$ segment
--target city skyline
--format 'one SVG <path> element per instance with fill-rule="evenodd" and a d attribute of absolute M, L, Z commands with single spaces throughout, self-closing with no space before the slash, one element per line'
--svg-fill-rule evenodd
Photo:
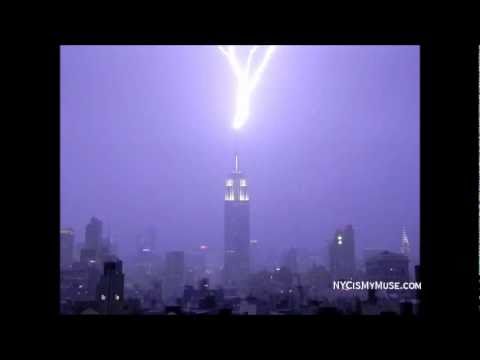
<path fill-rule="evenodd" d="M 239 149 L 251 183 L 251 237 L 270 248 L 324 248 L 337 228 L 351 223 L 355 228 L 357 253 L 369 247 L 399 251 L 402 227 L 407 229 L 413 261 L 418 262 L 419 230 L 419 51 L 417 46 L 279 46 L 252 100 L 250 120 L 240 132 Z M 229 126 L 233 108 L 234 88 L 228 67 L 214 46 L 168 46 L 110 47 L 62 46 L 61 63 L 61 226 L 75 229 L 77 243 L 83 228 L 92 215 L 102 218 L 125 253 L 133 250 L 136 236 L 149 225 L 156 225 L 158 247 L 164 251 L 194 249 L 203 244 L 216 251 L 223 249 L 223 182 L 230 169 L 234 152 L 233 133 Z"/>

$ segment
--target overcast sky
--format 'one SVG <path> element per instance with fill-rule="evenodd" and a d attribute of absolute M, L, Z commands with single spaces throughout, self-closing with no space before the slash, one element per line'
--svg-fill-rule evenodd
<path fill-rule="evenodd" d="M 273 55 L 252 98 L 250 118 L 238 134 L 234 134 L 231 125 L 235 108 L 235 78 L 224 55 L 214 46 L 63 46 L 61 52 L 61 223 L 63 227 L 74 227 L 77 241 L 84 242 L 84 227 L 92 216 L 100 217 L 124 250 L 134 244 L 135 236 L 151 224 L 157 228 L 159 250 L 189 250 L 205 244 L 218 253 L 223 249 L 223 201 L 225 180 L 234 167 L 234 135 L 238 137 L 241 169 L 248 177 L 251 203 L 251 234 L 263 247 L 278 250 L 294 247 L 318 249 L 331 239 L 337 227 L 352 224 L 356 232 L 356 246 L 359 257 L 365 248 L 382 248 L 399 251 L 402 226 L 406 226 L 414 257 L 419 254 L 419 46 L 279 46 Z"/>

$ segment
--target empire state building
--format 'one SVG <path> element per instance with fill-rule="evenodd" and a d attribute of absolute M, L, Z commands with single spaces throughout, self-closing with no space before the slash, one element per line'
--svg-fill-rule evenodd
<path fill-rule="evenodd" d="M 250 258 L 249 254 L 250 236 L 250 210 L 247 180 L 240 170 L 238 154 L 235 157 L 235 168 L 231 175 L 226 181 L 225 187 L 224 232 L 224 286 L 230 288 L 245 289 L 250 271 Z"/>

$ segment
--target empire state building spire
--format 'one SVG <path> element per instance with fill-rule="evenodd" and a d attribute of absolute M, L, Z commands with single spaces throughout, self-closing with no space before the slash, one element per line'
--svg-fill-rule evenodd
<path fill-rule="evenodd" d="M 406 231 L 405 227 L 403 227 L 402 232 L 401 243 L 400 252 L 405 255 L 408 256 L 410 255 L 410 246 L 408 237 Z"/>
<path fill-rule="evenodd" d="M 247 180 L 240 170 L 239 163 L 239 157 L 237 153 L 235 155 L 235 165 L 234 170 L 231 175 L 226 181 L 225 188 L 225 201 L 249 201 L 249 197 L 248 190 Z"/>

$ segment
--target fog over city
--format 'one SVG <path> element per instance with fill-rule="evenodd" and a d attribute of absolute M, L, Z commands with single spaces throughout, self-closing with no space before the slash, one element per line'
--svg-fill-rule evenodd
<path fill-rule="evenodd" d="M 102 222 L 102 237 L 108 238 L 116 257 L 122 261 L 126 284 L 140 282 L 132 278 L 138 253 L 146 249 L 158 256 L 158 281 L 165 283 L 162 275 L 169 262 L 176 263 L 175 254 L 167 259 L 166 253 L 183 252 L 187 269 L 199 253 L 203 257 L 202 274 L 192 275 L 192 286 L 207 277 L 211 287 L 225 286 L 222 273 L 226 257 L 229 178 L 248 189 L 248 213 L 249 273 L 271 271 L 288 263 L 289 256 L 295 256 L 295 273 L 307 272 L 313 266 L 321 266 L 332 273 L 332 243 L 353 228 L 352 253 L 356 264 L 351 273 L 365 272 L 364 263 L 369 252 L 406 253 L 401 241 L 407 239 L 410 279 L 414 279 L 414 266 L 419 264 L 419 159 L 420 97 L 419 46 L 276 46 L 250 99 L 250 115 L 240 129 L 232 129 L 236 108 L 237 82 L 226 56 L 215 46 L 61 46 L 61 228 L 73 230 L 73 261 L 79 261 L 86 244 L 86 227 L 94 216 Z M 245 63 L 250 47 L 237 47 L 237 57 Z"/>

